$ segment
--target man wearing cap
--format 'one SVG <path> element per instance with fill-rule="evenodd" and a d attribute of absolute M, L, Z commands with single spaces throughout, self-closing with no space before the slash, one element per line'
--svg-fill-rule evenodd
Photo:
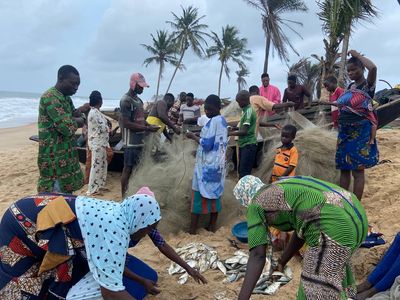
<path fill-rule="evenodd" d="M 144 144 L 144 137 L 146 132 L 155 132 L 159 130 L 159 126 L 150 125 L 146 122 L 144 114 L 143 102 L 138 95 L 142 94 L 144 87 L 149 87 L 143 75 L 139 73 L 135 73 L 131 75 L 130 82 L 130 90 L 124 95 L 120 101 L 120 117 L 119 121 L 122 132 L 122 137 L 124 149 L 124 166 L 121 178 L 121 190 L 123 198 L 127 189 L 129 178 L 132 172 L 133 167 L 137 164 L 141 155 Z"/>

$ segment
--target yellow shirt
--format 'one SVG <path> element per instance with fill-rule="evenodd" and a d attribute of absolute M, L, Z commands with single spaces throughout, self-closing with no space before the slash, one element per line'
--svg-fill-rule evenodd
<path fill-rule="evenodd" d="M 156 132 L 161 133 L 164 131 L 164 130 L 166 126 L 162 121 L 162 120 L 156 117 L 152 116 L 148 116 L 146 120 L 148 124 L 158 126 L 160 126 L 160 129 Z"/>

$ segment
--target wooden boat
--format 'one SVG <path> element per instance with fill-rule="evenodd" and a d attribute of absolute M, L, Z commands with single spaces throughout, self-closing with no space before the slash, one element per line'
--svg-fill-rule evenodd
<path fill-rule="evenodd" d="M 400 96 L 396 96 L 387 103 L 377 107 L 378 122 L 378 128 L 382 128 L 400 117 Z M 326 120 L 329 124 L 331 121 L 330 107 L 325 106 L 321 107 L 317 104 L 315 104 L 310 107 L 302 109 L 297 111 L 312 122 L 318 120 L 322 115 Z M 124 150 L 114 150 L 114 155 L 112 160 L 108 167 L 108 171 L 114 171 L 121 172 L 123 168 L 124 156 Z M 277 114 L 269 118 L 268 122 L 275 123 L 282 123 L 287 117 L 286 112 L 281 114 Z M 86 163 L 86 147 L 77 147 L 80 163 Z M 102 111 L 106 115 L 114 120 L 118 120 L 119 114 L 119 109 Z M 117 134 L 109 140 L 111 147 L 115 147 L 120 140 L 122 134 Z M 230 145 L 233 161 L 235 161 L 235 156 L 234 154 L 236 150 L 234 145 Z M 197 132 L 201 129 L 197 126 L 190 126 L 189 130 Z M 38 141 L 38 136 L 31 136 L 30 140 Z"/>

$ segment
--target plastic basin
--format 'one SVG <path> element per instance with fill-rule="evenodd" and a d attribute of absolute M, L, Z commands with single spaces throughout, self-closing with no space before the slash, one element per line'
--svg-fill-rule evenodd
<path fill-rule="evenodd" d="M 247 243 L 248 241 L 248 236 L 247 223 L 248 222 L 244 221 L 233 226 L 231 231 L 234 236 L 241 242 L 243 243 Z"/>

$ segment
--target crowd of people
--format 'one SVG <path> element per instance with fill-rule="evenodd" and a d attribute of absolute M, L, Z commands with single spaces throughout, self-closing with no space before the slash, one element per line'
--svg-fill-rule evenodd
<path fill-rule="evenodd" d="M 193 171 L 190 234 L 196 234 L 200 215 L 211 215 L 207 229 L 215 233 L 225 185 L 228 138 L 237 138 L 238 152 L 238 182 L 233 192 L 238 201 L 246 208 L 250 257 L 239 299 L 249 299 L 265 263 L 267 245 L 280 238 L 283 232 L 292 232 L 289 242 L 283 244 L 283 251 L 275 269 L 281 271 L 292 257 L 306 244 L 303 268 L 297 299 L 343 299 L 356 297 L 357 292 L 350 266 L 351 256 L 365 239 L 368 231 L 368 221 L 361 203 L 364 186 L 364 170 L 378 164 L 378 151 L 376 141 L 377 117 L 371 102 L 375 89 L 377 68 L 370 60 L 351 49 L 347 69 L 349 78 L 353 81 L 346 90 L 339 87 L 334 76 L 324 78 L 324 85 L 330 93 L 330 101 L 320 103 L 333 106 L 333 127 L 338 129 L 338 144 L 336 152 L 336 166 L 340 173 L 340 185 L 297 174 L 296 166 L 301 158 L 294 143 L 297 130 L 293 125 L 281 126 L 268 124 L 268 116 L 291 107 L 304 109 L 304 97 L 311 97 L 310 91 L 298 83 L 295 75 L 290 74 L 282 99 L 278 88 L 271 85 L 269 74 L 261 74 L 262 85 L 238 92 L 235 99 L 242 111 L 239 123 L 229 123 L 221 114 L 221 99 L 212 93 L 205 100 L 203 117 L 193 94 L 182 92 L 176 101 L 174 95 L 168 93 L 152 106 L 147 116 L 140 95 L 148 85 L 142 74 L 136 72 L 130 77 L 129 90 L 121 98 L 119 123 L 124 151 L 124 165 L 121 176 L 122 203 L 91 198 L 106 189 L 107 163 L 113 158 L 108 138 L 115 133 L 106 117 L 101 113 L 102 97 L 100 91 L 92 91 L 89 104 L 75 109 L 70 97 L 75 94 L 80 83 L 79 73 L 74 67 L 67 65 L 59 69 L 56 85 L 44 93 L 40 100 L 38 125 L 39 131 L 39 145 L 38 164 L 40 175 L 37 195 L 18 200 L 5 212 L 0 225 L 0 299 L 111 299 L 143 299 L 147 293 L 158 294 L 157 272 L 137 258 L 127 254 L 127 249 L 136 245 L 146 234 L 164 255 L 181 266 L 199 283 L 208 283 L 202 275 L 183 261 L 156 229 L 162 216 L 155 195 L 145 186 L 134 195 L 126 195 L 129 180 L 142 155 L 148 137 L 152 138 L 154 156 L 160 153 L 162 135 L 171 143 L 174 134 L 182 134 L 197 143 L 195 166 Z M 260 127 L 273 126 L 281 130 L 281 145 L 277 150 L 270 180 L 265 183 L 251 175 L 256 158 Z M 83 127 L 86 136 L 88 160 L 86 180 L 88 184 L 87 196 L 72 196 L 74 192 L 82 188 L 85 180 L 79 164 L 75 135 L 77 129 Z M 383 272 L 375 271 L 360 289 L 360 296 L 382 288 Z M 201 126 L 200 134 L 186 129 L 192 125 Z M 354 178 L 353 193 L 348 192 L 352 174 Z M 364 68 L 368 69 L 368 76 L 364 78 Z"/>

